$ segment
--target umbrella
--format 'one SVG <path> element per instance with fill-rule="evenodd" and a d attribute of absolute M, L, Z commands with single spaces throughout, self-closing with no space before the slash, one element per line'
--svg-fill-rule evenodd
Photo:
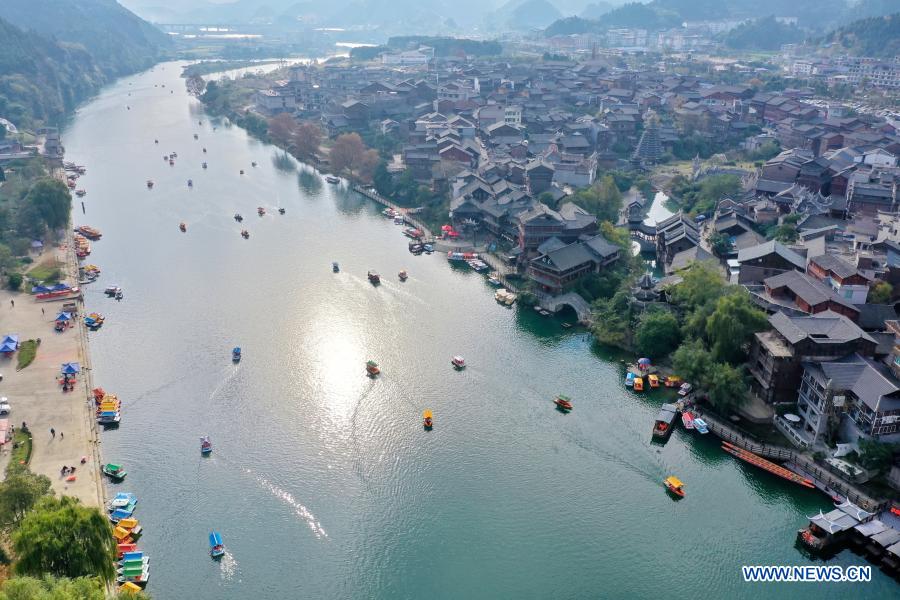
<path fill-rule="evenodd" d="M 651 362 L 649 358 L 641 358 L 638 360 L 638 364 L 648 366 L 652 363 Z"/>
<path fill-rule="evenodd" d="M 56 321 L 67 321 L 71 319 L 71 317 L 70 313 L 66 312 L 61 312 L 56 316 Z"/>
<path fill-rule="evenodd" d="M 444 231 L 452 231 L 452 226 L 448 224 L 446 224 L 441 226 L 441 230 Z"/>
<path fill-rule="evenodd" d="M 75 374 L 80 372 L 80 368 L 79 363 L 75 362 L 70 363 L 66 363 L 62 364 L 61 369 L 61 374 Z"/>

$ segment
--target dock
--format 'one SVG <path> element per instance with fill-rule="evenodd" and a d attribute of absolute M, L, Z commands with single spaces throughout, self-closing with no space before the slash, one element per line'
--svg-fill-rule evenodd
<path fill-rule="evenodd" d="M 352 184 L 351 189 L 372 200 L 388 208 L 390 208 L 402 214 L 405 221 L 422 231 L 424 235 L 422 239 L 422 243 L 433 243 L 434 239 L 434 235 L 424 223 L 409 213 L 410 209 L 402 207 L 382 196 L 372 188 L 365 188 L 357 184 Z"/>

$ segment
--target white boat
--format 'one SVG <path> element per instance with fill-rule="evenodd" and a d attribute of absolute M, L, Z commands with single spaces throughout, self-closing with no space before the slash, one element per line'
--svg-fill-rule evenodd
<path fill-rule="evenodd" d="M 702 434 L 707 434 L 709 430 L 707 424 L 702 418 L 696 417 L 693 420 L 694 428 Z"/>
<path fill-rule="evenodd" d="M 336 184 L 340 182 L 340 178 L 331 175 L 327 175 L 325 178 L 328 183 L 331 184 Z"/>
<path fill-rule="evenodd" d="M 466 367 L 465 359 L 461 356 L 457 355 L 451 358 L 451 362 L 454 367 L 458 369 L 462 369 Z"/>

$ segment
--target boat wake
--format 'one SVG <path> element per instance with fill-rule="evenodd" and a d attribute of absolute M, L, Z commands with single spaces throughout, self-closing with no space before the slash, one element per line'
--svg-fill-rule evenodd
<path fill-rule="evenodd" d="M 295 515 L 305 521 L 307 525 L 316 537 L 320 539 L 329 537 L 327 533 L 316 518 L 307 507 L 298 501 L 288 492 L 273 484 L 264 478 L 256 475 L 249 469 L 244 469 L 247 473 L 253 475 L 260 485 L 275 497 L 291 508 Z"/>
<path fill-rule="evenodd" d="M 225 581 L 230 581 L 233 579 L 238 567 L 238 563 L 231 553 L 226 549 L 225 553 L 219 561 L 221 577 Z"/>
<path fill-rule="evenodd" d="M 212 401 L 222 390 L 229 383 L 234 379 L 240 368 L 240 363 L 236 364 L 238 365 L 225 367 L 222 371 L 225 376 L 219 378 L 219 383 L 210 395 L 208 401 Z"/>

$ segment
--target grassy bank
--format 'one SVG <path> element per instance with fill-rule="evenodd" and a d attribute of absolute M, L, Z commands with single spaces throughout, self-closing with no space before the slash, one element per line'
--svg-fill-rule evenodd
<path fill-rule="evenodd" d="M 32 453 L 32 437 L 30 433 L 17 428 L 13 438 L 13 449 L 11 453 L 10 461 L 7 467 L 7 476 L 13 474 L 27 470 Z"/>
<path fill-rule="evenodd" d="M 61 263 L 53 257 L 32 267 L 26 274 L 34 280 L 42 282 L 46 284 L 50 284 L 57 283 L 62 277 Z"/>
<path fill-rule="evenodd" d="M 32 363 L 36 356 L 37 350 L 40 344 L 40 339 L 35 340 L 27 340 L 21 343 L 19 348 L 17 370 L 22 370 Z"/>

